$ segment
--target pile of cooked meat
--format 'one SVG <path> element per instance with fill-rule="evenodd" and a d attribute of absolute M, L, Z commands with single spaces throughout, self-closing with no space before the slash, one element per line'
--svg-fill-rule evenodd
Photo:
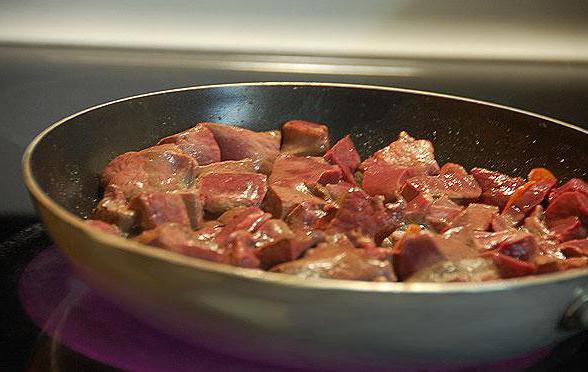
<path fill-rule="evenodd" d="M 330 147 L 327 126 L 300 120 L 284 123 L 280 131 L 260 132 L 218 123 L 200 123 L 190 129 L 163 139 L 156 145 L 140 151 L 121 154 L 106 166 L 101 176 L 104 194 L 88 223 L 106 233 L 121 235 L 153 247 L 215 262 L 301 276 L 370 281 L 447 282 L 485 281 L 560 271 L 588 266 L 588 184 L 580 179 L 572 179 L 560 185 L 550 170 L 535 167 L 525 179 L 481 168 L 465 169 L 460 164 L 448 163 L 439 168 L 431 143 L 402 132 L 397 139 L 362 162 L 351 138 L 347 135 Z"/>

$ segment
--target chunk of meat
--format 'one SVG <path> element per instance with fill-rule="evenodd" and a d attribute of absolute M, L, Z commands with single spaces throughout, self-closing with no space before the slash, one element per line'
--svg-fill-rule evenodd
<path fill-rule="evenodd" d="M 121 236 L 122 234 L 121 230 L 115 225 L 100 220 L 96 220 L 90 219 L 85 221 L 84 221 L 86 225 L 90 226 L 103 232 L 104 233 L 114 235 Z"/>
<path fill-rule="evenodd" d="M 325 240 L 325 234 L 321 231 L 315 230 L 311 230 L 304 232 L 298 232 L 295 234 L 282 220 L 268 220 L 254 235 L 256 249 L 255 253 L 265 269 L 281 263 L 294 260 L 298 258 L 308 249 Z"/>
<path fill-rule="evenodd" d="M 545 212 L 545 219 L 548 226 L 551 227 L 555 225 L 559 221 L 571 217 L 577 217 L 584 224 L 588 224 L 588 196 L 578 191 L 571 192 L 565 192 L 561 194 L 551 202 Z"/>
<path fill-rule="evenodd" d="M 552 222 L 550 227 L 556 239 L 560 241 L 560 242 L 564 242 L 569 240 L 580 239 L 584 238 L 588 236 L 588 230 L 577 216 L 572 216 L 561 219 Z"/>
<path fill-rule="evenodd" d="M 199 190 L 193 189 L 188 189 L 180 191 L 174 191 L 173 194 L 178 195 L 182 200 L 186 208 L 190 223 L 190 226 L 194 229 L 196 229 L 203 226 L 204 222 L 204 207 L 200 195 Z"/>
<path fill-rule="evenodd" d="M 256 268 L 260 267 L 260 262 L 254 253 L 255 243 L 251 233 L 247 231 L 236 231 L 229 236 L 225 244 L 225 253 L 228 263 L 234 266 L 250 268 Z"/>
<path fill-rule="evenodd" d="M 281 152 L 299 156 L 321 156 L 329 149 L 329 134 L 327 126 L 321 124 L 300 120 L 292 120 L 283 124 L 281 131 L 282 135 L 282 141 Z"/>
<path fill-rule="evenodd" d="M 285 220 L 292 229 L 297 230 L 307 230 L 316 226 L 319 221 L 325 218 L 329 215 L 329 212 L 325 210 L 324 205 L 314 203 L 308 201 L 304 201 L 292 209 L 292 210 L 285 218 Z"/>
<path fill-rule="evenodd" d="M 472 240 L 475 246 L 481 254 L 482 253 L 497 248 L 500 244 L 506 241 L 512 237 L 521 234 L 525 234 L 513 229 L 514 230 L 504 230 L 496 232 L 480 231 L 474 231 L 472 235 Z"/>
<path fill-rule="evenodd" d="M 432 204 L 435 199 L 431 195 L 420 193 L 415 197 L 413 198 L 406 204 L 405 215 L 406 222 L 413 223 L 423 223 L 430 208 Z"/>
<path fill-rule="evenodd" d="M 157 145 L 168 144 L 174 144 L 184 153 L 194 158 L 197 162 L 201 166 L 221 161 L 221 153 L 220 148 L 211 131 L 207 128 L 201 125 L 197 125 L 197 126 L 176 134 L 164 138 L 159 141 Z"/>
<path fill-rule="evenodd" d="M 498 244 L 496 247 L 496 251 L 502 255 L 511 257 L 525 261 L 530 261 L 539 251 L 539 247 L 535 238 L 531 233 L 520 233 L 518 234 L 514 234 Z"/>
<path fill-rule="evenodd" d="M 450 227 L 450 223 L 456 219 L 465 208 L 455 203 L 448 198 L 444 196 L 433 201 L 428 209 L 427 214 L 425 217 L 425 223 L 433 228 L 437 231 L 445 231 Z"/>
<path fill-rule="evenodd" d="M 560 187 L 552 190 L 548 197 L 548 201 L 551 202 L 564 193 L 569 192 L 579 192 L 583 194 L 588 197 L 588 183 L 583 180 L 577 178 L 573 178 Z"/>
<path fill-rule="evenodd" d="M 401 132 L 397 140 L 393 142 L 386 147 L 378 151 L 371 157 L 366 160 L 361 164 L 360 169 L 363 171 L 377 160 L 382 160 L 394 166 L 415 168 L 418 174 L 429 175 L 435 174 L 440 170 L 434 156 L 434 148 L 430 141 L 424 140 L 416 140 L 405 132 Z"/>
<path fill-rule="evenodd" d="M 482 168 L 472 168 L 471 174 L 480 186 L 482 190 L 482 197 L 481 201 L 486 204 L 496 205 L 502 210 L 516 189 L 524 184 L 525 180 L 519 177 L 511 177 L 499 172 L 489 170 Z"/>
<path fill-rule="evenodd" d="M 464 168 L 456 164 L 446 164 L 439 175 L 435 176 L 421 175 L 408 179 L 401 190 L 402 196 L 407 200 L 411 200 L 420 193 L 428 194 L 434 197 L 440 197 L 444 195 L 452 199 L 477 199 L 481 194 L 482 190 L 473 177 L 467 174 Z"/>
<path fill-rule="evenodd" d="M 208 212 L 214 215 L 218 215 L 232 208 L 243 206 L 260 206 L 267 192 L 267 178 L 264 174 L 248 173 L 210 173 L 199 177 L 197 182 L 204 205 L 204 209 Z"/>
<path fill-rule="evenodd" d="M 247 158 L 240 160 L 233 160 L 221 161 L 203 166 L 198 166 L 196 170 L 196 175 L 201 176 L 212 173 L 255 173 L 255 169 L 253 161 Z"/>
<path fill-rule="evenodd" d="M 500 279 L 500 275 L 499 270 L 493 260 L 482 258 L 472 258 L 455 261 L 442 261 L 418 271 L 408 278 L 405 282 L 436 282 L 440 283 L 459 282 L 479 282 Z"/>
<path fill-rule="evenodd" d="M 191 227 L 191 223 L 186 206 L 183 199 L 180 195 L 171 193 L 144 193 L 132 199 L 130 206 L 137 214 L 139 227 L 143 230 L 150 230 L 164 223 L 171 222 Z"/>
<path fill-rule="evenodd" d="M 195 233 L 187 226 L 174 223 L 165 223 L 158 226 L 154 229 L 145 231 L 133 239 L 141 243 L 153 246 L 174 252 L 215 262 L 228 263 L 226 252 L 223 246 L 212 240 L 203 239 L 199 238 L 199 234 Z"/>
<path fill-rule="evenodd" d="M 491 229 L 496 232 L 506 230 L 510 230 L 514 229 L 513 223 L 503 216 L 501 215 L 493 215 L 491 222 Z"/>
<path fill-rule="evenodd" d="M 588 257 L 588 239 L 583 239 L 573 240 L 562 243 L 559 247 L 562 253 L 567 257 Z"/>
<path fill-rule="evenodd" d="M 543 207 L 541 205 L 537 205 L 533 210 L 529 216 L 524 220 L 523 227 L 528 231 L 537 237 L 543 239 L 551 239 L 556 238 L 554 234 L 546 225 L 544 219 Z"/>
<path fill-rule="evenodd" d="M 472 203 L 453 219 L 449 225 L 449 229 L 462 226 L 468 227 L 471 230 L 489 230 L 494 215 L 498 213 L 498 207 L 484 204 Z"/>
<path fill-rule="evenodd" d="M 215 241 L 220 244 L 223 245 L 231 234 L 237 231 L 244 230 L 253 233 L 259 229 L 264 223 L 272 218 L 271 215 L 256 207 L 250 207 L 246 208 L 243 208 L 230 219 L 215 237 Z"/>
<path fill-rule="evenodd" d="M 395 200 L 398 198 L 400 191 L 407 181 L 417 175 L 417 169 L 412 167 L 401 167 L 392 165 L 382 160 L 376 160 L 367 165 L 364 171 L 361 187 L 368 193 L 373 196 L 378 195 L 383 195 L 386 200 Z"/>
<path fill-rule="evenodd" d="M 354 185 L 345 181 L 341 181 L 335 184 L 330 184 L 324 185 L 328 193 L 329 197 L 327 200 L 328 201 L 339 206 L 348 193 L 355 190 L 361 190 Z"/>
<path fill-rule="evenodd" d="M 114 185 L 128 199 L 141 193 L 166 192 L 184 189 L 191 186 L 196 172 L 197 162 L 189 156 L 184 154 L 173 144 L 155 146 L 138 152 L 128 152 L 118 156 L 106 166 L 102 174 L 101 183 L 106 188 Z"/>
<path fill-rule="evenodd" d="M 289 262 L 283 263 L 272 268 L 271 271 L 276 272 L 295 275 L 307 278 L 324 278 L 350 280 L 373 281 L 395 281 L 396 279 L 390 262 L 386 260 L 379 260 L 366 257 L 364 250 L 327 244 L 320 244 L 317 248 L 310 250 L 303 258 Z"/>
<path fill-rule="evenodd" d="M 355 180 L 353 175 L 355 171 L 360 164 L 361 159 L 349 135 L 347 135 L 340 140 L 325 154 L 324 158 L 330 163 L 338 166 L 342 169 L 343 177 L 345 181 L 355 185 Z"/>
<path fill-rule="evenodd" d="M 555 260 L 538 266 L 537 271 L 538 274 L 543 274 L 564 271 L 573 269 L 586 268 L 588 267 L 588 257 L 574 257 L 563 260 Z"/>
<path fill-rule="evenodd" d="M 457 261 L 467 258 L 473 258 L 477 256 L 477 252 L 459 240 L 447 238 L 436 234 L 428 233 L 415 234 L 406 235 L 398 242 L 398 251 L 393 260 L 395 271 L 401 281 L 407 279 L 417 272 L 442 261 Z"/>
<path fill-rule="evenodd" d="M 487 252 L 481 255 L 484 258 L 489 258 L 493 260 L 499 269 L 500 274 L 502 278 L 512 278 L 530 275 L 535 273 L 538 267 L 534 264 L 505 255 L 499 253 L 495 251 L 491 252 Z"/>
<path fill-rule="evenodd" d="M 326 201 L 311 194 L 309 190 L 305 186 L 301 186 L 297 189 L 286 186 L 269 185 L 267 195 L 264 201 L 264 209 L 268 211 L 276 218 L 283 218 L 293 211 L 298 206 L 304 203 L 304 204 L 313 209 L 323 209 L 326 204 Z"/>
<path fill-rule="evenodd" d="M 257 132 L 235 126 L 217 123 L 201 123 L 200 125 L 210 129 L 219 145 L 221 153 L 221 160 L 240 160 L 248 158 L 253 160 L 255 170 L 267 174 L 271 171 L 273 162 L 279 153 L 280 148 L 281 136 L 280 131 L 261 132 Z"/>
<path fill-rule="evenodd" d="M 299 188 L 305 185 L 312 186 L 318 183 L 324 184 L 331 183 L 336 183 L 340 180 L 342 175 L 341 170 L 338 166 L 329 164 L 327 161 L 320 157 L 299 157 L 288 155 L 281 155 L 275 160 L 273 169 L 268 181 L 270 185 L 284 186 L 292 188 Z"/>
<path fill-rule="evenodd" d="M 538 205 L 543 201 L 554 185 L 554 181 L 530 181 L 519 188 L 511 195 L 501 214 L 505 218 L 506 222 L 512 226 L 516 226 L 520 222 Z"/>
<path fill-rule="evenodd" d="M 122 232 L 128 232 L 136 225 L 136 214 L 134 210 L 130 209 L 129 205 L 125 196 L 116 186 L 110 184 L 107 188 L 102 199 L 98 203 L 91 218 L 106 222 L 117 226 Z"/>
<path fill-rule="evenodd" d="M 326 230 L 329 233 L 334 233 L 341 232 L 347 234 L 355 230 L 359 234 L 372 238 L 378 243 L 380 242 L 394 230 L 400 226 L 403 214 L 403 210 L 402 206 L 384 206 L 382 198 L 374 197 L 370 197 L 359 191 L 351 191 L 347 195 Z"/>

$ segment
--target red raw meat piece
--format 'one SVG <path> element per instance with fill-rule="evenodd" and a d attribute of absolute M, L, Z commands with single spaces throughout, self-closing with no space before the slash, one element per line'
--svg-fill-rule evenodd
<path fill-rule="evenodd" d="M 327 126 L 321 124 L 300 120 L 293 120 L 287 122 L 283 125 L 281 130 L 282 134 L 282 141 L 281 152 L 299 156 L 322 156 L 329 147 L 329 135 Z"/>

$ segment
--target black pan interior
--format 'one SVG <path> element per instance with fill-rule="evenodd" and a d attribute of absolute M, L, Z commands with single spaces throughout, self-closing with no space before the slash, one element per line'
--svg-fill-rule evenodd
<path fill-rule="evenodd" d="M 160 138 L 185 129 L 197 122 L 212 121 L 238 125 L 255 130 L 267 130 L 279 128 L 280 124 L 291 119 L 304 119 L 328 124 L 333 141 L 350 132 L 363 157 L 391 142 L 401 130 L 407 130 L 412 136 L 433 140 L 440 165 L 449 161 L 461 163 L 467 168 L 481 166 L 516 175 L 525 175 L 533 167 L 548 167 L 562 180 L 574 177 L 586 177 L 588 170 L 588 134 L 544 119 L 477 103 L 441 97 L 398 91 L 336 86 L 278 85 L 239 85 L 178 91 L 146 96 L 107 105 L 74 117 L 53 130 L 42 139 L 32 154 L 31 163 L 33 176 L 45 192 L 68 210 L 80 216 L 86 216 L 92 209 L 99 195 L 98 175 L 107 162 L 122 152 L 140 149 L 154 144 Z"/>

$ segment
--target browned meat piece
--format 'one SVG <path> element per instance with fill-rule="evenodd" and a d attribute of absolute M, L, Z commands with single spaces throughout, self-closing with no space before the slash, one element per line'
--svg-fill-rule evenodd
<path fill-rule="evenodd" d="M 330 212 L 326 211 L 324 205 L 314 203 L 310 201 L 305 201 L 296 206 L 292 210 L 285 218 L 285 220 L 292 229 L 297 230 L 307 230 L 316 226 L 319 221 L 328 217 Z"/>
<path fill-rule="evenodd" d="M 221 161 L 221 154 L 219 146 L 212 133 L 209 129 L 201 125 L 198 125 L 194 127 L 182 132 L 166 137 L 159 141 L 158 145 L 165 144 L 175 144 L 181 151 L 195 159 L 200 166 L 212 163 Z"/>
<path fill-rule="evenodd" d="M 575 257 L 562 260 L 554 260 L 538 266 L 537 273 L 540 274 L 550 273 L 588 267 L 588 257 Z"/>
<path fill-rule="evenodd" d="M 492 230 L 497 232 L 498 231 L 509 230 L 514 229 L 512 222 L 507 220 L 504 216 L 500 215 L 494 215 L 492 218 L 491 224 L 491 228 Z"/>
<path fill-rule="evenodd" d="M 85 221 L 86 225 L 92 226 L 92 227 L 101 231 L 107 234 L 121 236 L 122 234 L 119 228 L 115 225 L 100 220 L 96 220 L 90 219 Z"/>
<path fill-rule="evenodd" d="M 426 224 L 438 231 L 445 231 L 449 226 L 451 221 L 455 219 L 464 208 L 455 203 L 445 196 L 435 199 L 431 196 L 426 194 L 419 194 L 406 205 L 405 216 L 406 221 L 411 223 Z"/>
<path fill-rule="evenodd" d="M 254 164 L 252 160 L 247 158 L 248 159 L 236 160 L 230 160 L 219 162 L 213 163 L 203 166 L 197 166 L 196 173 L 198 177 L 211 173 L 255 173 L 255 169 Z"/>
<path fill-rule="evenodd" d="M 420 193 L 406 204 L 405 216 L 406 222 L 413 223 L 423 223 L 425 219 L 429 209 L 433 202 L 434 198 L 427 194 Z"/>
<path fill-rule="evenodd" d="M 355 185 L 355 180 L 353 175 L 360 163 L 361 159 L 349 135 L 347 135 L 340 140 L 325 154 L 324 158 L 330 163 L 339 166 L 343 173 L 343 178 L 345 181 Z"/>
<path fill-rule="evenodd" d="M 341 170 L 338 166 L 330 164 L 321 157 L 299 157 L 288 155 L 281 155 L 275 160 L 273 169 L 268 181 L 270 185 L 286 186 L 292 188 L 298 188 L 304 185 L 313 186 L 318 183 L 324 184 L 331 183 L 337 183 L 341 178 Z"/>
<path fill-rule="evenodd" d="M 472 231 L 477 230 L 487 230 L 490 228 L 493 215 L 498 214 L 498 208 L 494 206 L 472 203 L 453 219 L 449 225 L 448 229 L 452 229 L 458 227 L 466 227 Z"/>
<path fill-rule="evenodd" d="M 166 192 L 188 188 L 192 184 L 198 163 L 192 158 L 180 152 L 176 146 L 167 144 L 153 147 L 137 152 L 128 152 L 118 156 L 106 166 L 102 174 L 102 185 L 106 188 L 115 185 L 123 194 L 128 199 L 141 193 Z"/>
<path fill-rule="evenodd" d="M 173 222 L 181 225 L 190 226 L 190 221 L 186 207 L 181 196 L 170 193 L 151 193 L 149 194 L 142 194 L 132 199 L 130 206 L 137 214 L 139 227 L 143 230 L 147 230 L 152 229 L 166 222 Z"/>
<path fill-rule="evenodd" d="M 393 260 L 395 271 L 401 281 L 410 277 L 419 271 L 439 262 L 446 261 L 457 261 L 467 258 L 473 258 L 477 256 L 477 252 L 460 241 L 456 239 L 447 238 L 440 235 L 429 233 L 424 233 L 420 234 L 415 234 L 405 235 L 398 244 L 398 251 Z"/>
<path fill-rule="evenodd" d="M 375 281 L 395 281 L 396 279 L 392 268 L 388 260 L 379 260 L 367 257 L 363 250 L 352 248 L 326 244 L 321 244 L 316 248 L 308 251 L 306 255 L 301 259 L 281 264 L 272 268 L 271 271 L 276 272 L 295 275 L 307 278 L 324 278 L 350 280 Z"/>
<path fill-rule="evenodd" d="M 378 243 L 380 242 L 394 230 L 400 226 L 403 214 L 403 205 L 391 206 L 384 206 L 383 202 L 381 197 L 371 197 L 360 191 L 351 191 L 347 195 L 326 230 L 329 233 L 335 233 L 340 232 L 348 234 L 355 230 L 355 232 L 373 239 Z"/>
<path fill-rule="evenodd" d="M 442 261 L 418 271 L 408 278 L 405 282 L 436 282 L 440 283 L 459 282 L 479 282 L 500 279 L 500 275 L 499 270 L 493 260 L 482 258 L 473 258 L 469 259 L 464 259 L 456 261 Z"/>
<path fill-rule="evenodd" d="M 280 148 L 281 136 L 279 131 L 261 132 L 256 132 L 235 126 L 217 123 L 201 123 L 201 125 L 211 130 L 220 148 L 221 154 L 221 160 L 241 160 L 247 158 L 252 159 L 254 164 L 255 169 L 267 174 L 271 171 L 273 162 L 279 153 Z"/>
<path fill-rule="evenodd" d="M 250 173 L 210 173 L 199 177 L 197 184 L 204 204 L 204 209 L 208 212 L 214 215 L 218 215 L 232 208 L 243 206 L 260 206 L 267 192 L 266 176 L 262 174 Z"/>
<path fill-rule="evenodd" d="M 511 278 L 524 276 L 533 274 L 537 271 L 537 266 L 531 263 L 521 260 L 505 255 L 499 253 L 495 251 L 490 251 L 492 252 L 487 252 L 481 255 L 482 257 L 492 259 L 495 263 L 498 266 L 501 278 Z"/>
<path fill-rule="evenodd" d="M 264 203 L 264 209 L 270 212 L 276 218 L 283 218 L 295 209 L 299 205 L 303 203 L 313 209 L 323 209 L 326 204 L 326 201 L 311 194 L 311 192 L 304 186 L 302 186 L 297 189 L 285 186 L 270 185 Z"/>
<path fill-rule="evenodd" d="M 427 175 L 418 176 L 408 179 L 401 190 L 402 196 L 407 200 L 411 200 L 420 193 L 428 194 L 434 197 L 439 197 L 445 195 L 452 199 L 477 199 L 481 194 L 481 189 L 473 177 L 466 172 L 461 166 L 454 164 L 446 164 L 441 170 L 439 175 L 435 176 L 425 176 Z"/>
<path fill-rule="evenodd" d="M 174 223 L 165 223 L 158 226 L 154 229 L 145 231 L 138 236 L 134 238 L 138 242 L 174 252 L 215 262 L 228 263 L 226 252 L 223 247 L 213 240 L 198 239 L 199 235 L 191 230 L 190 227 Z"/>
<path fill-rule="evenodd" d="M 122 232 L 128 232 L 135 226 L 136 220 L 136 214 L 134 210 L 130 209 L 126 198 L 122 192 L 114 185 L 107 186 L 107 188 L 102 199 L 98 203 L 92 217 L 94 219 L 101 220 L 117 226 Z"/>
<path fill-rule="evenodd" d="M 281 130 L 282 136 L 282 141 L 281 152 L 299 156 L 322 156 L 329 147 L 329 135 L 327 126 L 321 124 L 300 120 L 294 120 L 284 123 Z"/>
<path fill-rule="evenodd" d="M 533 210 L 529 216 L 524 220 L 523 227 L 528 231 L 537 237 L 543 239 L 551 239 L 556 238 L 552 231 L 551 232 L 544 222 L 543 208 L 540 204 L 533 209 Z"/>
<path fill-rule="evenodd" d="M 474 246 L 482 253 L 491 250 L 495 249 L 498 245 L 506 241 L 513 236 L 525 233 L 512 229 L 513 230 L 504 230 L 496 232 L 478 231 L 474 231 L 472 234 L 472 239 Z"/>
<path fill-rule="evenodd" d="M 573 178 L 560 187 L 552 190 L 548 197 L 548 201 L 551 202 L 564 193 L 568 192 L 572 192 L 576 191 L 581 193 L 588 197 L 588 183 L 582 180 L 577 178 Z"/>
<path fill-rule="evenodd" d="M 271 219 L 271 215 L 256 207 L 249 207 L 247 208 L 243 208 L 230 219 L 215 237 L 215 241 L 223 246 L 230 235 L 236 231 L 242 230 L 253 233 L 259 229 L 265 222 Z"/>
<path fill-rule="evenodd" d="M 588 239 L 583 239 L 573 240 L 562 243 L 559 247 L 562 253 L 567 257 L 588 257 Z"/>
<path fill-rule="evenodd" d="M 434 200 L 428 209 L 424 222 L 428 225 L 432 227 L 437 231 L 444 231 L 449 228 L 451 222 L 456 219 L 465 208 L 455 203 L 448 198 L 444 196 Z"/>
<path fill-rule="evenodd" d="M 235 266 L 250 268 L 256 268 L 260 267 L 260 262 L 254 253 L 255 243 L 251 233 L 247 231 L 236 231 L 229 236 L 225 244 L 225 247 L 228 263 Z"/>
<path fill-rule="evenodd" d="M 551 228 L 558 223 L 558 221 L 571 217 L 576 217 L 580 220 L 582 224 L 588 224 L 588 196 L 578 191 L 566 192 L 562 193 L 550 203 L 545 212 L 545 218 L 547 225 Z"/>
<path fill-rule="evenodd" d="M 501 215 L 505 218 L 506 222 L 512 226 L 516 226 L 520 222 L 538 205 L 543 201 L 554 185 L 554 181 L 533 181 L 527 183 L 516 190 L 506 204 Z"/>
<path fill-rule="evenodd" d="M 550 227 L 554 234 L 556 239 L 562 242 L 569 241 L 567 240 L 581 239 L 588 236 L 588 230 L 577 216 L 573 216 L 565 218 L 552 222 Z"/>
<path fill-rule="evenodd" d="M 510 197 L 514 192 L 518 188 L 524 184 L 525 180 L 519 177 L 511 177 L 501 173 L 481 168 L 473 168 L 470 172 L 482 189 L 482 197 L 481 201 L 484 203 L 498 206 L 502 210 Z"/>
<path fill-rule="evenodd" d="M 339 205 L 344 199 L 348 193 L 354 190 L 360 190 L 356 186 L 350 183 L 343 181 L 334 184 L 330 184 L 324 185 L 327 191 L 329 196 L 328 201 L 334 204 Z"/>
<path fill-rule="evenodd" d="M 299 231 L 295 233 L 291 230 L 285 222 L 277 219 L 266 221 L 262 226 L 253 236 L 256 249 L 255 254 L 261 262 L 263 267 L 268 268 L 281 263 L 297 259 L 305 251 L 315 245 L 324 240 L 324 233 L 320 231 L 309 231 L 305 232 Z"/>
<path fill-rule="evenodd" d="M 417 175 L 417 169 L 410 167 L 403 167 L 392 165 L 382 160 L 374 160 L 364 170 L 361 187 L 368 193 L 373 196 L 378 195 L 383 195 L 386 200 L 395 200 L 398 198 L 400 191 L 407 181 Z"/>
<path fill-rule="evenodd" d="M 496 247 L 496 251 L 501 254 L 525 261 L 531 261 L 534 256 L 539 253 L 539 247 L 535 238 L 531 233 L 520 233 L 512 235 L 500 243 Z"/>
<path fill-rule="evenodd" d="M 428 174 L 430 175 L 438 173 L 439 167 L 434 156 L 434 149 L 432 143 L 426 140 L 416 140 L 405 132 L 401 132 L 398 139 L 390 144 L 386 147 L 376 152 L 373 156 L 366 160 L 361 164 L 360 169 L 363 171 L 378 159 L 382 160 L 394 166 L 415 168 L 418 174 Z"/>

